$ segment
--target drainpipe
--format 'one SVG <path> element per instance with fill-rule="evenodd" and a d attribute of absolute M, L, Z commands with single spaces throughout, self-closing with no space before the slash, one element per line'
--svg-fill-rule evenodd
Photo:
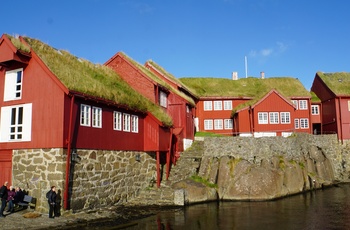
<path fill-rule="evenodd" d="M 73 113 L 73 109 L 75 98 L 74 94 L 73 96 L 72 94 L 70 109 L 70 114 L 68 132 L 68 137 L 67 142 L 68 144 L 67 149 L 66 168 L 65 188 L 64 193 L 64 209 L 67 210 L 68 210 L 69 206 L 69 201 L 68 203 L 69 195 L 69 185 L 70 167 L 71 151 L 72 145 L 71 147 L 72 141 L 72 127 Z"/>
<path fill-rule="evenodd" d="M 343 132 L 342 127 L 342 121 L 341 106 L 341 98 L 340 96 L 338 100 L 339 110 L 339 117 L 338 115 L 339 119 L 340 127 L 339 126 L 340 130 L 339 134 L 340 133 L 341 142 L 343 145 L 343 135 L 342 130 Z"/>
<path fill-rule="evenodd" d="M 254 127 L 253 120 L 252 115 L 253 117 L 253 111 L 250 105 L 249 112 L 250 113 L 249 116 L 250 130 L 252 135 L 254 136 Z"/>
<path fill-rule="evenodd" d="M 166 180 L 168 180 L 170 172 L 170 158 L 172 147 L 172 140 L 173 130 L 174 129 L 170 128 L 170 134 L 169 149 L 167 155 L 166 164 L 167 162 Z"/>

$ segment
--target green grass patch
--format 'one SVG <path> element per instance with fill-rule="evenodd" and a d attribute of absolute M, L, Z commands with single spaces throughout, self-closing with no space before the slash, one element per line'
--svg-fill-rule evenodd
<path fill-rule="evenodd" d="M 317 72 L 317 74 L 328 87 L 337 95 L 349 95 L 350 93 L 350 73 L 348 72 L 325 73 L 321 72 Z"/>
<path fill-rule="evenodd" d="M 30 47 L 25 44 L 24 44 L 20 41 L 19 37 L 15 36 L 6 35 L 10 40 L 12 43 L 17 49 L 25 52 L 28 53 L 30 52 Z"/>
<path fill-rule="evenodd" d="M 208 132 L 196 132 L 195 135 L 195 137 L 224 137 L 224 135 L 214 133 Z"/>
<path fill-rule="evenodd" d="M 210 183 L 210 182 L 203 178 L 199 176 L 195 175 L 191 176 L 190 179 L 192 179 L 192 180 L 203 184 L 208 187 L 212 188 L 216 188 L 218 187 L 217 184 Z"/>

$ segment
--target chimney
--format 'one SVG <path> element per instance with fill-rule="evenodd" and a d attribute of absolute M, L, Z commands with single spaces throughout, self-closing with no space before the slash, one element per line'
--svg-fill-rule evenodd
<path fill-rule="evenodd" d="M 264 72 L 260 72 L 260 78 L 263 79 L 265 78 L 265 73 Z"/>
<path fill-rule="evenodd" d="M 232 80 L 238 80 L 238 72 L 232 72 Z"/>

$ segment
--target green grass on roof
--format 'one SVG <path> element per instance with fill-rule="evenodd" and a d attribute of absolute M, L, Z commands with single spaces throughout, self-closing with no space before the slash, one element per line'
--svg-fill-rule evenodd
<path fill-rule="evenodd" d="M 6 35 L 10 40 L 12 43 L 17 49 L 25 52 L 28 53 L 30 52 L 30 47 L 25 44 L 24 44 L 20 41 L 19 37 L 15 36 Z"/>
<path fill-rule="evenodd" d="M 311 91 L 310 94 L 311 92 L 311 102 L 321 102 L 321 101 L 315 93 Z"/>
<path fill-rule="evenodd" d="M 346 72 L 326 73 L 321 72 L 317 72 L 317 74 L 332 91 L 337 95 L 350 95 L 350 73 Z"/>
<path fill-rule="evenodd" d="M 195 106 L 195 104 L 194 100 L 185 94 L 181 92 L 177 89 L 175 89 L 168 84 L 163 80 L 161 79 L 148 69 L 144 66 L 140 64 L 128 56 L 124 53 L 120 53 L 132 63 L 140 70 L 146 75 L 153 80 L 168 90 L 171 91 L 176 94 L 183 98 L 193 106 Z"/>
<path fill-rule="evenodd" d="M 165 125 L 170 126 L 172 125 L 172 120 L 160 107 L 152 103 L 140 94 L 135 91 L 112 70 L 104 65 L 94 64 L 86 60 L 75 57 L 66 51 L 54 49 L 38 40 L 26 37 L 25 40 L 48 67 L 69 90 L 73 90 L 93 96 L 113 101 L 118 104 L 128 106 L 129 108 L 139 110 L 144 112 L 149 111 Z"/>
<path fill-rule="evenodd" d="M 262 79 L 249 77 L 251 78 L 243 78 L 238 80 L 234 80 L 221 78 L 180 78 L 180 81 L 189 88 L 194 90 L 196 94 L 202 97 L 231 96 L 229 97 L 260 97 L 273 89 L 275 89 L 284 96 L 289 97 L 310 97 L 310 93 L 306 90 L 299 80 L 294 78 L 288 77 L 282 77 L 268 78 Z"/>

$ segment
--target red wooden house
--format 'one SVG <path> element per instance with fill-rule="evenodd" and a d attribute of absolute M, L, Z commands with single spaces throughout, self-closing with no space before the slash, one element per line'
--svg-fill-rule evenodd
<path fill-rule="evenodd" d="M 311 132 L 310 119 L 310 94 L 302 85 L 299 80 L 291 78 L 268 78 L 264 79 L 254 78 L 248 78 L 236 80 L 212 78 L 184 78 L 180 80 L 188 87 L 193 89 L 200 97 L 197 107 L 196 116 L 198 119 L 198 131 L 211 132 L 227 135 L 254 136 L 258 137 L 263 136 L 287 136 L 294 132 Z"/>
<path fill-rule="evenodd" d="M 171 136 L 171 120 L 160 107 L 152 103 L 134 90 L 127 84 L 113 71 L 103 66 L 95 65 L 85 60 L 80 59 L 64 51 L 57 50 L 37 40 L 26 37 L 15 37 L 4 34 L 0 39 L 0 181 L 11 181 L 14 176 L 12 169 L 12 155 L 14 150 L 42 149 L 57 148 L 64 149 L 67 155 L 65 174 L 65 184 L 63 191 L 65 208 L 68 208 L 69 177 L 71 153 L 75 149 L 116 150 L 129 151 L 153 151 L 157 153 L 157 162 L 159 163 L 159 153 L 164 152 L 170 156 Z M 158 164 L 158 180 L 160 177 L 159 164 Z"/>
<path fill-rule="evenodd" d="M 350 73 L 341 72 L 337 73 L 329 73 L 317 72 L 314 79 L 311 89 L 317 96 L 321 100 L 322 112 L 321 114 L 322 118 L 322 133 L 337 133 L 339 140 L 350 140 Z"/>
<path fill-rule="evenodd" d="M 169 75 L 165 74 L 159 66 L 152 62 L 146 63 L 146 67 L 139 64 L 124 54 L 124 53 L 119 52 L 108 60 L 105 65 L 111 68 L 123 78 L 128 84 L 153 102 L 160 105 L 173 120 L 173 145 L 172 147 L 175 158 L 179 156 L 179 152 L 182 152 L 185 148 L 190 146 L 194 138 L 194 134 L 193 109 L 195 105 L 194 96 L 187 90 L 179 84 L 169 79 Z"/>
<path fill-rule="evenodd" d="M 311 119 L 312 129 L 312 133 L 316 135 L 317 134 L 321 134 L 323 133 L 322 126 L 322 115 L 321 117 L 322 111 L 322 105 L 321 101 L 314 92 L 311 92 Z"/>

